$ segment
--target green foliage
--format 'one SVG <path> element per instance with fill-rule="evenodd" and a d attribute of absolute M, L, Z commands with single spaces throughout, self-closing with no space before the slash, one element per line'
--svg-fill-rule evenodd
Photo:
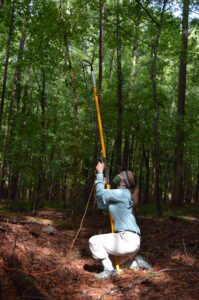
<path fill-rule="evenodd" d="M 21 1 L 16 1 L 6 88 L 6 95 L 0 144 L 0 159 L 1 167 L 5 162 L 11 190 L 13 174 L 18 174 L 19 178 L 17 197 L 22 200 L 27 195 L 27 202 L 12 202 L 12 210 L 31 209 L 37 192 L 42 156 L 44 167 L 44 203 L 47 198 L 48 205 L 62 206 L 69 191 L 69 198 L 85 199 L 85 187 L 89 186 L 93 178 L 93 157 L 96 135 L 96 116 L 90 76 L 87 71 L 88 87 L 91 99 L 90 112 L 86 91 L 86 86 L 82 71 L 81 63 L 83 59 L 91 59 L 94 54 L 94 67 L 98 84 L 99 20 L 99 1 L 73 0 L 63 2 L 64 29 L 61 25 L 59 1 Z M 123 103 L 123 133 L 128 132 L 131 151 L 131 159 L 129 167 L 141 173 L 141 152 L 143 148 L 150 152 L 150 187 L 153 183 L 154 109 L 151 76 L 151 48 L 157 33 L 157 26 L 146 12 L 133 1 L 124 0 L 121 5 L 119 12 L 121 23 L 119 28 L 122 39 Z M 157 66 L 157 88 L 159 111 L 160 158 L 162 171 L 160 180 L 163 188 L 167 183 L 165 178 L 172 178 L 173 155 L 175 148 L 176 109 L 179 75 L 179 58 L 181 43 L 181 20 L 173 14 L 173 9 L 171 5 L 166 11 L 158 49 Z M 117 91 L 116 18 L 117 7 L 114 1 L 105 1 L 104 37 L 103 92 L 101 107 L 103 126 L 109 163 L 115 151 L 114 144 L 117 133 Z M 199 24 L 198 19 L 194 19 L 190 23 L 186 100 L 185 129 L 185 163 L 192 167 L 187 169 L 188 174 L 192 178 L 193 190 L 196 189 L 197 182 L 198 136 L 198 106 L 199 48 L 198 44 Z M 3 82 L 5 58 L 7 51 L 7 44 L 10 21 L 9 17 L 10 1 L 6 1 L 0 15 L 0 78 Z M 78 113 L 75 112 L 74 94 L 63 35 L 65 29 L 68 40 L 70 57 L 76 86 Z M 147 9 L 149 13 L 155 20 L 159 20 L 162 1 L 149 2 Z M 17 69 L 20 74 L 20 95 L 18 103 L 14 103 L 14 78 Z M 45 75 L 45 116 L 42 115 L 41 96 L 43 71 Z M 136 43 L 135 81 L 133 77 L 132 51 Z M 25 45 L 19 61 L 19 44 L 23 36 Z M 145 164 L 142 171 L 143 179 L 146 174 Z M 49 193 L 55 201 L 49 202 Z M 73 195 L 72 190 L 77 190 L 78 195 Z M 74 173 L 77 180 L 74 188 Z M 42 135 L 44 139 L 44 150 L 42 144 Z M 44 116 L 45 126 L 41 125 Z M 5 152 L 6 142 L 9 146 Z M 12 118 L 9 116 L 12 107 Z M 154 211 L 149 209 L 151 215 Z"/>
<path fill-rule="evenodd" d="M 25 201 L 21 200 L 19 201 L 13 201 L 8 204 L 8 208 L 10 212 L 17 212 L 19 213 L 24 212 L 28 212 L 33 211 L 34 204 L 29 201 Z M 42 209 L 42 204 L 41 207 Z"/>
<path fill-rule="evenodd" d="M 198 212 L 198 206 L 196 205 L 187 205 L 182 207 L 170 208 L 167 204 L 163 204 L 162 211 L 163 209 L 163 217 L 166 218 L 172 218 L 181 222 L 188 222 L 188 219 L 187 221 L 186 217 L 191 216 L 195 216 L 197 217 L 199 213 Z M 155 204 L 153 203 L 149 204 L 142 204 L 139 209 L 138 212 L 138 216 L 143 217 L 155 217 L 157 216 Z"/>

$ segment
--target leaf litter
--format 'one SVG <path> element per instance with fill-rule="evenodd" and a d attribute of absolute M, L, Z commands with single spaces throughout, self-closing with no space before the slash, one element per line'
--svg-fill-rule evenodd
<path fill-rule="evenodd" d="M 22 299 L 54 299 L 58 300 L 119 299 L 126 300 L 130 299 L 139 300 L 171 299 L 192 300 L 198 299 L 199 291 L 199 241 L 198 228 L 199 222 L 198 218 L 188 218 L 185 223 L 178 219 L 168 219 L 138 218 L 138 222 L 142 231 L 142 242 L 140 252 L 153 267 L 153 271 L 134 271 L 125 269 L 117 278 L 112 278 L 105 281 L 96 281 L 93 277 L 93 272 L 99 272 L 103 269 L 100 264 L 92 259 L 88 247 L 88 240 L 91 235 L 109 232 L 109 217 L 96 214 L 91 214 L 86 218 L 85 222 L 69 255 L 66 254 L 72 243 L 77 231 L 78 224 L 74 224 L 75 229 L 69 229 L 53 221 L 61 219 L 62 215 L 55 211 L 41 211 L 39 215 L 40 221 L 44 218 L 45 222 L 27 222 L 20 224 L 20 222 L 0 222 L 0 236 L 1 240 L 0 251 L 0 275 L 1 283 L 0 288 L 2 300 Z"/>

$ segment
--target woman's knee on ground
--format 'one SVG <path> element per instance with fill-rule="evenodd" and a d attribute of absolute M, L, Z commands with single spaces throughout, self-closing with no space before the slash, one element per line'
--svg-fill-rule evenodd
<path fill-rule="evenodd" d="M 104 248 L 101 243 L 100 238 L 98 235 L 94 235 L 96 236 L 92 236 L 89 240 L 89 247 L 91 252 L 94 259 L 98 260 L 102 260 L 108 257 L 108 254 Z"/>
<path fill-rule="evenodd" d="M 99 239 L 97 235 L 92 236 L 89 240 L 89 246 L 93 246 L 98 244 L 99 243 Z"/>

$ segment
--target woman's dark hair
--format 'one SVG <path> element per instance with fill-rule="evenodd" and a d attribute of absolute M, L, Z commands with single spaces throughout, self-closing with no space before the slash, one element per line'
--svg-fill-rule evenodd
<path fill-rule="evenodd" d="M 134 207 L 137 208 L 139 204 L 139 187 L 137 184 L 135 187 L 131 192 L 133 200 Z"/>

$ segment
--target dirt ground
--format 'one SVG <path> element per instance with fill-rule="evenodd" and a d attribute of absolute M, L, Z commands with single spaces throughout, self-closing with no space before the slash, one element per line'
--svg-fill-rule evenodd
<path fill-rule="evenodd" d="M 101 272 L 101 266 L 92 259 L 88 247 L 88 240 L 91 235 L 108 232 L 110 227 L 108 216 L 98 214 L 87 216 L 76 241 L 70 253 L 68 251 L 75 237 L 78 227 L 76 223 L 76 229 L 69 229 L 61 223 L 56 222 L 62 219 L 62 214 L 56 211 L 40 211 L 38 218 L 31 218 L 29 214 L 20 218 L 0 216 L 0 236 L 1 240 L 0 249 L 0 291 L 2 300 L 23 299 L 48 299 L 63 300 L 68 299 L 73 300 L 104 299 L 139 300 L 152 299 L 165 300 L 170 299 L 193 300 L 199 299 L 199 219 L 195 216 L 183 218 L 162 219 L 144 218 L 138 217 L 138 222 L 142 232 L 142 243 L 140 252 L 153 267 L 153 271 L 135 271 L 124 269 L 120 276 L 104 281 L 96 281 L 93 277 L 93 272 Z"/>

